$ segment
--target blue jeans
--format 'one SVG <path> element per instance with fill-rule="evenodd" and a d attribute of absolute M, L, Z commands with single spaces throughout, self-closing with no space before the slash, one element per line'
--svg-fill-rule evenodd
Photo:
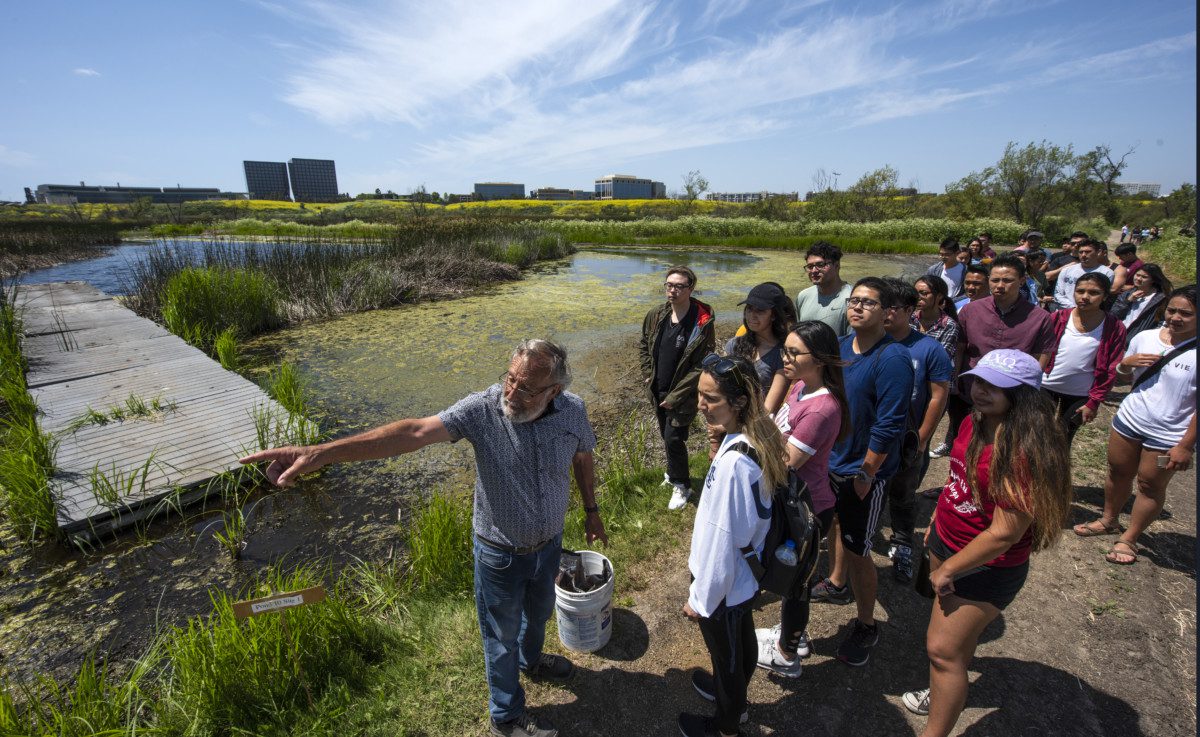
<path fill-rule="evenodd" d="M 489 690 L 489 712 L 496 722 L 505 722 L 521 716 L 525 710 L 525 695 L 519 680 L 519 671 L 537 664 L 545 638 L 545 625 L 555 605 L 554 583 L 561 553 L 561 533 L 537 552 L 517 555 L 502 551 L 475 538 L 473 551 L 475 594 Z"/>

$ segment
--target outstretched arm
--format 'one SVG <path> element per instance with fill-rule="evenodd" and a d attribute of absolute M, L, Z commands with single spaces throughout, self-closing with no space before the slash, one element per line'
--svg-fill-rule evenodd
<path fill-rule="evenodd" d="M 270 461 L 265 473 L 269 481 L 277 486 L 289 486 L 301 475 L 314 472 L 329 464 L 385 458 L 414 451 L 433 443 L 451 441 L 450 433 L 440 418 L 436 415 L 423 418 L 401 420 L 349 437 L 314 446 L 271 448 L 239 459 L 242 464 Z"/>

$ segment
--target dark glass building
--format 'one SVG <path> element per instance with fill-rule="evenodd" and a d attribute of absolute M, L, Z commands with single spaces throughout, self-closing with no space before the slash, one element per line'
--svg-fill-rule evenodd
<path fill-rule="evenodd" d="M 332 202 L 339 200 L 339 194 L 336 177 L 335 164 L 334 160 L 301 159 L 295 158 L 288 161 L 288 170 L 292 193 L 295 200 L 301 202 Z"/>
<path fill-rule="evenodd" d="M 595 180 L 595 199 L 661 199 L 666 197 L 665 186 L 662 182 L 639 178 L 630 175 L 612 174 Z"/>
<path fill-rule="evenodd" d="M 287 166 L 284 162 L 243 161 L 247 191 L 250 199 L 269 200 L 291 200 Z"/>
<path fill-rule="evenodd" d="M 525 199 L 525 186 L 521 183 L 499 182 L 474 183 L 474 192 L 476 200 L 492 200 Z"/>

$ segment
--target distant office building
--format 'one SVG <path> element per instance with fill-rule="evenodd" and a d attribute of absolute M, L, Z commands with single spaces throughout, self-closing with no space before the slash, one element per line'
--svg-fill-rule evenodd
<path fill-rule="evenodd" d="M 521 183 L 499 182 L 474 183 L 474 193 L 477 200 L 492 200 L 525 199 L 525 185 Z"/>
<path fill-rule="evenodd" d="M 131 203 L 144 198 L 149 198 L 154 204 L 174 203 L 190 201 L 244 199 L 246 194 L 222 191 L 218 188 L 184 188 L 179 186 L 162 188 L 150 187 L 134 187 L 90 185 L 81 182 L 77 185 L 40 184 L 36 190 L 36 201 L 45 204 L 120 204 Z"/>
<path fill-rule="evenodd" d="M 799 197 L 798 192 L 784 193 L 776 193 L 764 191 L 758 192 L 724 193 L 716 192 L 712 192 L 707 195 L 707 200 L 734 203 L 751 203 L 764 201 L 773 198 L 783 198 L 788 201 L 798 201 Z"/>
<path fill-rule="evenodd" d="M 291 200 L 287 165 L 283 162 L 243 161 L 247 192 L 250 199 L 265 200 Z"/>
<path fill-rule="evenodd" d="M 1120 190 L 1122 194 L 1130 196 L 1142 194 L 1152 198 L 1159 198 L 1162 185 L 1155 183 L 1131 183 L 1118 182 L 1117 186 Z"/>
<path fill-rule="evenodd" d="M 477 197 L 473 194 L 454 194 L 448 193 L 444 196 L 447 204 L 455 204 L 475 201 Z"/>
<path fill-rule="evenodd" d="M 301 202 L 333 202 L 339 200 L 339 195 L 334 160 L 305 159 L 294 158 L 287 161 L 287 166 L 292 194 L 295 200 Z"/>
<path fill-rule="evenodd" d="M 544 187 L 531 191 L 530 197 L 534 199 L 546 201 L 589 200 L 594 199 L 595 193 L 587 190 L 576 190 L 561 188 Z"/>
<path fill-rule="evenodd" d="M 662 199 L 666 197 L 665 185 L 661 182 L 640 178 L 630 175 L 611 174 L 595 180 L 595 199 L 607 200 L 612 199 Z"/>

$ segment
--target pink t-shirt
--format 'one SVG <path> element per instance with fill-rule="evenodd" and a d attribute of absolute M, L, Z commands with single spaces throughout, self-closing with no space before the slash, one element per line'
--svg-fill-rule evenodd
<path fill-rule="evenodd" d="M 790 390 L 783 404 L 775 415 L 775 422 L 785 436 L 785 442 L 812 456 L 795 474 L 808 486 L 815 514 L 835 506 L 835 497 L 829 485 L 829 460 L 830 452 L 840 431 L 841 413 L 837 400 L 824 388 L 807 395 L 803 394 L 804 382 L 797 382 Z"/>

